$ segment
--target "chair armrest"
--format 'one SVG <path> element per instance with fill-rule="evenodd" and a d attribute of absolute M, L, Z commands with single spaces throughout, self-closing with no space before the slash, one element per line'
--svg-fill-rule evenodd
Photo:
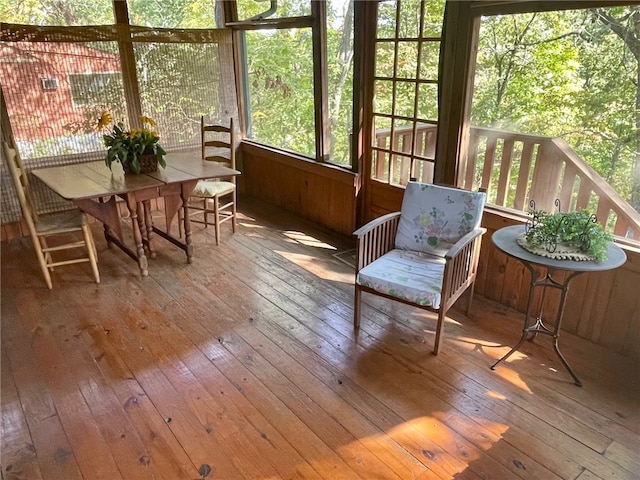
<path fill-rule="evenodd" d="M 356 247 L 356 272 L 363 268 L 381 256 L 393 249 L 400 216 L 400 212 L 393 212 L 380 217 L 368 223 L 354 232 L 357 240 Z"/>
<path fill-rule="evenodd" d="M 474 239 L 478 236 L 482 235 L 488 231 L 484 228 L 480 227 L 471 231 L 458 240 L 445 254 L 445 259 L 450 260 L 459 255 L 463 248 Z"/>
<path fill-rule="evenodd" d="M 443 283 L 441 297 L 441 308 L 448 309 L 475 280 L 476 276 L 482 237 L 482 235 L 487 232 L 485 228 L 477 228 L 468 233 L 452 246 L 445 255 L 446 262 L 443 274 Z"/>

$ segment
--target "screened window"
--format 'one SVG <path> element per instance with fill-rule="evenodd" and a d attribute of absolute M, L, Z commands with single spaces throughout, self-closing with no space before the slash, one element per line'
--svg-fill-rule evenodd
<path fill-rule="evenodd" d="M 113 8 L 113 0 L 94 0 L 90 1 L 80 0 L 46 0 L 30 1 L 0 0 L 0 18 L 2 22 L 18 24 L 46 26 L 73 26 L 96 25 L 107 25 L 115 23 Z"/>
<path fill-rule="evenodd" d="M 250 127 L 247 137 L 255 141 L 315 158 L 315 142 L 313 56 L 312 35 L 311 28 L 278 30 L 258 30 L 245 32 L 247 55 L 247 86 Z"/>
<path fill-rule="evenodd" d="M 114 121 L 123 121 L 127 126 L 136 127 L 140 113 L 156 120 L 161 145 L 167 150 L 198 148 L 200 144 L 200 116 L 204 115 L 212 120 L 228 121 L 231 116 L 237 122 L 237 106 L 231 36 L 230 30 L 154 30 L 133 26 L 129 28 L 131 42 L 117 43 L 123 29 L 113 26 L 93 27 L 89 36 L 86 29 L 13 25 L 3 24 L 11 40 L 0 43 L 0 79 L 12 132 L 20 154 L 28 168 L 103 159 L 106 154 L 101 132 L 97 131 L 97 120 L 104 109 L 110 112 Z M 13 190 L 8 188 L 1 191 L 3 223 L 19 218 L 18 206 L 12 204 Z M 35 193 L 43 211 L 59 209 L 60 200 L 44 189 Z M 58 89 L 43 89 L 42 78 L 58 78 Z M 130 57 L 121 55 L 127 48 L 131 49 Z M 133 74 L 125 76 L 125 65 Z M 3 179 L 8 175 L 3 166 Z"/>
<path fill-rule="evenodd" d="M 268 18 L 275 19 L 307 16 L 311 16 L 311 0 L 237 0 L 237 12 L 239 21 L 260 20 Z"/>

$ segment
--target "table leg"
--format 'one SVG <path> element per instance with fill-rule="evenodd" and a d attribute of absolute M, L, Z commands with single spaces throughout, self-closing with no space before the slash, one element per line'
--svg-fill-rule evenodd
<path fill-rule="evenodd" d="M 148 277 L 148 262 L 144 252 L 143 239 L 137 213 L 138 207 L 138 202 L 136 202 L 134 195 L 128 194 L 126 196 L 126 203 L 129 210 L 132 224 L 134 242 L 136 246 L 136 252 L 137 260 L 142 277 Z"/>
<path fill-rule="evenodd" d="M 146 237 L 147 247 L 149 251 L 151 258 L 156 258 L 157 254 L 155 250 L 153 239 L 153 221 L 151 213 L 151 206 L 149 200 L 144 200 L 146 201 L 141 202 L 143 206 L 144 222 L 143 223 L 146 229 Z"/>
<path fill-rule="evenodd" d="M 572 377 L 576 386 L 582 386 L 581 382 L 560 351 L 558 343 L 563 315 L 570 282 L 574 277 L 583 272 L 573 272 L 561 283 L 553 279 L 549 270 L 541 280 L 538 274 L 532 266 L 527 263 L 522 262 L 525 267 L 531 272 L 531 281 L 530 288 L 525 316 L 523 332 L 519 341 L 511 350 L 492 365 L 490 369 L 495 370 L 496 366 L 507 359 L 521 347 L 526 340 L 535 338 L 539 332 L 540 333 L 552 336 L 553 340 L 554 350 L 564 366 Z M 545 295 L 546 288 L 556 288 L 562 291 L 554 328 L 550 329 L 544 324 L 541 315 L 530 326 L 531 311 L 533 304 L 534 291 L 538 287 L 543 288 L 543 303 Z"/>
<path fill-rule="evenodd" d="M 185 250 L 187 257 L 187 263 L 192 264 L 193 248 L 191 235 L 190 218 L 188 207 L 188 201 L 196 182 L 186 182 L 181 185 L 181 193 L 183 216 L 183 226 L 185 238 Z"/>

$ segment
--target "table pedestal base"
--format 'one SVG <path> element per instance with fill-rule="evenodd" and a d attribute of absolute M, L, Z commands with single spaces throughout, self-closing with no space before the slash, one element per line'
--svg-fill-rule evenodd
<path fill-rule="evenodd" d="M 562 363 L 574 380 L 575 385 L 582 386 L 581 382 L 559 349 L 558 341 L 569 285 L 572 279 L 582 272 L 573 272 L 562 282 L 558 282 L 551 277 L 551 271 L 548 269 L 543 278 L 540 278 L 538 273 L 528 262 L 520 261 L 531 272 L 531 282 L 526 313 L 525 316 L 523 332 L 519 341 L 510 351 L 491 366 L 491 370 L 495 370 L 496 366 L 508 358 L 519 349 L 527 340 L 532 341 L 539 333 L 552 336 L 554 349 Z M 542 304 L 544 304 L 545 293 L 547 288 L 555 288 L 561 290 L 561 297 L 554 327 L 551 329 L 544 324 L 541 317 L 537 317 L 532 325 L 529 325 L 532 317 L 531 312 L 535 289 L 539 287 L 543 289 Z"/>

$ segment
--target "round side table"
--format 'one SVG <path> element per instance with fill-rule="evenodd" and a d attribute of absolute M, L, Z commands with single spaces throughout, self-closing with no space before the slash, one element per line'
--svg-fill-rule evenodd
<path fill-rule="evenodd" d="M 603 271 L 617 268 L 626 262 L 626 254 L 622 249 L 613 243 L 609 244 L 605 261 L 582 261 L 554 259 L 530 253 L 519 245 L 516 240 L 525 230 L 524 224 L 502 228 L 496 231 L 491 238 L 497 248 L 509 256 L 520 261 L 531 272 L 531 280 L 522 336 L 518 342 L 510 351 L 491 366 L 493 371 L 499 363 L 504 361 L 520 348 L 527 339 L 533 339 L 538 333 L 552 336 L 554 349 L 563 364 L 573 378 L 577 386 L 583 385 L 560 351 L 558 342 L 567 294 L 571 280 L 581 273 Z M 544 324 L 541 317 L 537 317 L 534 323 L 530 320 L 532 316 L 531 312 L 535 288 L 554 288 L 562 291 L 557 315 L 554 327 L 550 328 Z M 555 270 L 561 270 L 571 272 L 563 281 L 558 281 L 551 277 Z M 536 267 L 543 267 L 545 274 L 540 274 Z"/>

